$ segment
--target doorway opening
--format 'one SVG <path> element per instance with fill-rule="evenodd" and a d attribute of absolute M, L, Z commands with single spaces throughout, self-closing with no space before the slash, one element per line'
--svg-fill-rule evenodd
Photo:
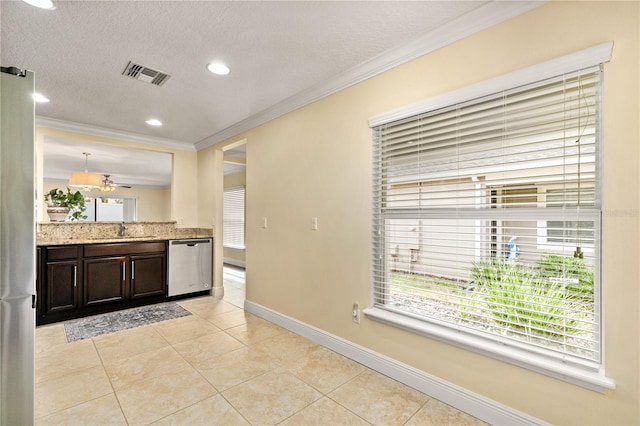
<path fill-rule="evenodd" d="M 239 307 L 243 307 L 246 294 L 245 264 L 245 240 L 246 168 L 246 140 L 232 144 L 228 149 L 224 149 L 223 162 L 224 185 L 223 192 L 223 214 L 222 229 L 223 241 L 223 274 L 224 300 Z"/>

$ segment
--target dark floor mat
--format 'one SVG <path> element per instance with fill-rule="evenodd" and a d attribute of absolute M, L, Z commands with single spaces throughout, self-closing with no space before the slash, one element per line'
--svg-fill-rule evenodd
<path fill-rule="evenodd" d="M 105 334 L 171 319 L 191 315 L 191 313 L 175 302 L 157 304 L 99 315 L 66 322 L 64 324 L 67 341 L 71 342 L 94 337 Z"/>

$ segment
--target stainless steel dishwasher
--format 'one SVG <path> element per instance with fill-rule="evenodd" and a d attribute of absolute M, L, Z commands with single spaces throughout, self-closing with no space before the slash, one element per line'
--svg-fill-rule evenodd
<path fill-rule="evenodd" d="M 187 239 L 169 240 L 168 261 L 168 297 L 209 291 L 212 287 L 212 238 L 195 238 L 193 239 Z"/>

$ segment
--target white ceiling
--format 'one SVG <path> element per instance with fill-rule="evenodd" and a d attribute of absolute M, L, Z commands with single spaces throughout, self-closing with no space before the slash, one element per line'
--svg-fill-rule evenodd
<path fill-rule="evenodd" d="M 468 34 L 525 11 L 540 3 L 532 2 L 445 1 L 59 1 L 54 10 L 41 10 L 19 1 L 0 1 L 1 64 L 34 70 L 37 90 L 52 100 L 49 104 L 37 104 L 36 115 L 48 123 L 105 129 L 142 138 L 153 143 L 189 149 L 201 148 L 219 140 L 243 123 L 259 117 L 264 121 L 278 114 L 278 107 L 304 94 L 308 96 L 369 64 L 368 75 L 375 75 L 372 63 L 414 41 L 433 35 L 436 44 L 442 45 Z M 172 75 L 163 86 L 159 87 L 123 76 L 122 72 L 130 60 Z M 206 71 L 206 63 L 223 60 L 232 70 L 228 76 L 216 76 Z M 434 32 L 445 26 L 453 36 L 449 42 Z M 144 122 L 151 117 L 160 119 L 165 125 L 153 128 Z"/>

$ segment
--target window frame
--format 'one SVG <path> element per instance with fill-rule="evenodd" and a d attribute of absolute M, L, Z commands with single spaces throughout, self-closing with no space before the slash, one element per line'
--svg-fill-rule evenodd
<path fill-rule="evenodd" d="M 488 339 L 479 332 L 435 320 L 425 321 L 406 312 L 396 312 L 375 306 L 375 288 L 372 288 L 371 308 L 365 309 L 364 314 L 374 320 L 500 360 L 602 393 L 609 389 L 615 388 L 615 382 L 604 375 L 604 312 L 599 304 L 600 319 L 600 362 L 551 356 L 548 352 L 517 341 L 504 341 L 494 338 Z M 518 71 L 511 73 L 375 117 L 369 119 L 369 127 L 374 128 L 392 122 L 494 93 L 529 84 L 566 73 L 602 64 L 610 60 L 613 43 L 609 42 Z M 374 186 L 378 182 L 381 171 L 375 169 L 380 163 L 374 151 Z M 381 211 L 380 200 L 374 192 L 374 214 Z M 385 243 L 374 222 L 374 241 L 378 238 L 382 247 Z M 601 277 L 602 257 L 595 267 L 595 273 Z M 596 174 L 601 174 L 601 153 L 597 161 Z M 597 128 L 597 133 L 602 146 L 602 128 Z M 379 247 L 373 247 L 374 253 L 379 253 Z M 602 98 L 600 93 L 598 101 L 602 107 Z M 372 266 L 376 268 L 375 259 Z"/>

